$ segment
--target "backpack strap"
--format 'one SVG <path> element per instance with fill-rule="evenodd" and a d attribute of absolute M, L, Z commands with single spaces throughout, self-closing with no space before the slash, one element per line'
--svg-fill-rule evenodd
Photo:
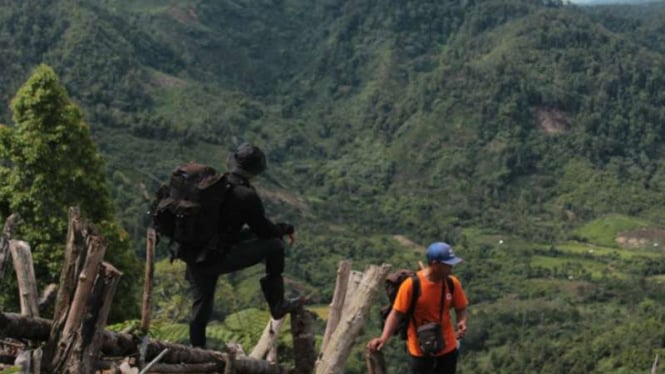
<path fill-rule="evenodd" d="M 439 315 L 438 320 L 439 324 L 441 320 L 442 319 L 444 307 L 446 291 L 446 287 L 442 283 L 440 302 Z M 447 283 L 449 290 L 452 283 L 452 282 L 451 278 L 448 275 L 446 278 L 446 285 Z M 452 289 L 451 292 L 452 294 Z"/>
<path fill-rule="evenodd" d="M 449 292 L 450 290 L 451 295 L 454 295 L 455 285 L 451 277 L 449 276 L 446 277 L 446 281 L 448 288 Z"/>
<path fill-rule="evenodd" d="M 446 287 L 442 286 L 442 290 L 440 304 L 439 321 L 442 319 L 444 303 L 445 303 L 445 295 Z M 454 294 L 455 286 L 453 281 L 451 277 L 447 275 L 446 280 L 447 287 L 451 294 L 451 296 Z M 452 304 L 452 299 L 451 302 Z"/>
<path fill-rule="evenodd" d="M 417 273 L 411 277 L 412 281 L 412 296 L 410 304 L 406 316 L 413 324 L 415 329 L 416 325 L 414 314 L 416 304 L 418 299 L 420 295 L 420 281 Z M 408 326 L 407 329 L 408 331 Z"/>
<path fill-rule="evenodd" d="M 420 295 L 420 283 L 417 274 L 412 277 L 413 283 L 413 294 L 409 308 L 407 314 L 414 326 L 414 328 L 416 324 L 414 314 L 415 307 L 417 299 Z M 442 318 L 445 300 L 446 287 L 442 285 L 442 289 L 440 301 L 439 318 L 439 322 Z M 446 280 L 447 287 L 451 294 L 454 294 L 455 285 L 451 277 L 447 275 Z"/>

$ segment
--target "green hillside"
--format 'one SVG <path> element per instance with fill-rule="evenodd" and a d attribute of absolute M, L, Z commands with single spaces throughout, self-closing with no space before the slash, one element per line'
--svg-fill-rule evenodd
<path fill-rule="evenodd" d="M 408 241 L 421 248 L 434 240 L 449 240 L 466 261 L 457 270 L 473 305 L 460 368 L 464 373 L 622 373 L 645 372 L 665 347 L 663 298 L 665 273 L 660 235 L 665 211 L 665 32 L 665 6 L 661 3 L 631 6 L 576 7 L 556 1 L 498 0 L 481 1 L 379 0 L 342 1 L 264 0 L 143 0 L 28 0 L 0 4 L 0 123 L 14 126 L 9 102 L 40 62 L 52 67 L 82 109 L 106 166 L 107 179 L 118 218 L 141 256 L 150 196 L 178 162 L 197 160 L 222 167 L 228 151 L 243 141 L 256 142 L 269 152 L 269 171 L 258 183 L 272 217 L 296 223 L 298 237 L 287 258 L 287 276 L 319 305 L 330 302 L 338 260 L 352 258 L 357 269 L 371 263 L 390 262 L 396 267 L 413 266 L 423 256 Z M 220 320 L 261 304 L 256 268 L 227 278 L 216 316 Z M 168 303 L 177 297 L 165 288 L 160 303 L 165 321 L 184 323 L 187 315 Z M 363 342 L 358 342 L 347 371 L 364 373 Z M 400 343 L 393 341 L 388 355 L 396 370 L 403 360 Z M 164 284 L 183 281 L 176 269 L 163 265 Z M 163 328 L 173 340 L 182 339 L 180 324 Z M 238 332 L 215 331 L 220 340 Z M 10 214 L 0 201 L 0 219 Z"/>

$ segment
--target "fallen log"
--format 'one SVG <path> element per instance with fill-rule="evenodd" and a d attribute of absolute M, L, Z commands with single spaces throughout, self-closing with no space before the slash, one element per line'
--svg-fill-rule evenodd
<path fill-rule="evenodd" d="M 167 348 L 167 353 L 160 359 L 160 363 L 154 366 L 152 370 L 156 372 L 173 365 L 190 364 L 214 364 L 215 370 L 221 370 L 226 366 L 227 355 L 224 353 L 185 346 L 178 344 L 155 341 L 148 341 L 146 360 L 152 360 Z M 51 321 L 46 319 L 29 317 L 14 313 L 8 313 L 0 312 L 0 338 L 5 337 L 16 339 L 26 339 L 44 341 L 48 339 L 51 327 Z M 141 340 L 129 334 L 111 332 L 106 330 L 102 334 L 102 340 L 101 351 L 104 356 L 117 357 L 126 357 L 137 353 Z M 283 368 L 265 361 L 242 356 L 237 356 L 235 364 L 237 373 L 274 374 L 279 374 L 288 372 Z"/>

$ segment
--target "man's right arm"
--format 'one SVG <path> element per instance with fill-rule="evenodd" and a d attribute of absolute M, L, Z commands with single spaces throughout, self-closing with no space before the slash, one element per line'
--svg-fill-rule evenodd
<path fill-rule="evenodd" d="M 265 216 L 265 210 L 261 201 L 257 194 L 255 193 L 245 196 L 245 209 L 247 216 L 247 223 L 252 231 L 260 238 L 281 238 L 286 235 L 292 235 L 294 232 L 294 228 L 291 224 L 281 223 L 275 224 Z"/>
<path fill-rule="evenodd" d="M 381 336 L 373 339 L 368 343 L 368 347 L 372 353 L 381 349 L 387 342 L 390 338 L 397 330 L 401 322 L 404 317 L 403 313 L 397 311 L 393 308 L 389 314 L 386 320 Z"/>

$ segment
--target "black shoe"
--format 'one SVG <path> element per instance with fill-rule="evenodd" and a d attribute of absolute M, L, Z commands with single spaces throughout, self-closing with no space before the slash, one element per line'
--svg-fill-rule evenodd
<path fill-rule="evenodd" d="M 282 302 L 270 307 L 270 312 L 273 319 L 278 320 L 283 318 L 287 313 L 291 313 L 299 309 L 303 304 L 303 298 L 292 298 L 294 299 L 283 300 Z"/>

